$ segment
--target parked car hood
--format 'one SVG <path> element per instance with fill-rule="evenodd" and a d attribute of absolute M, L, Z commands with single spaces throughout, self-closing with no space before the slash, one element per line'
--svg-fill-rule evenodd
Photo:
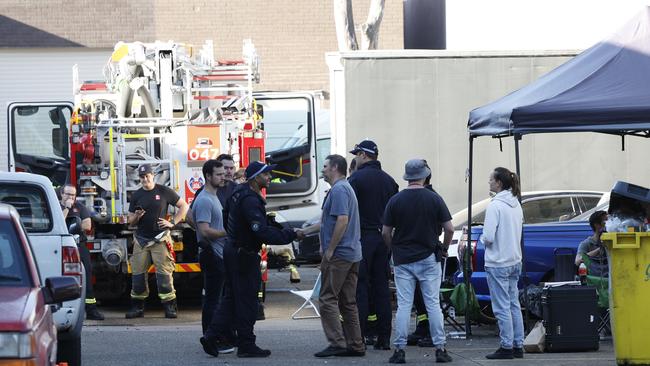
<path fill-rule="evenodd" d="M 13 331 L 24 332 L 33 328 L 33 323 L 37 318 L 36 313 L 38 298 L 38 294 L 39 290 L 27 287 L 0 287 L 0 303 L 2 303 L 2 311 L 0 311 L 0 331 Z"/>

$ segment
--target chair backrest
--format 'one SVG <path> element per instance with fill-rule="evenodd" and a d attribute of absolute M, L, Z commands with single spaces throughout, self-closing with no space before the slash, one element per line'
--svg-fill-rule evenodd
<path fill-rule="evenodd" d="M 312 293 L 310 298 L 315 300 L 319 298 L 320 291 L 321 287 L 321 274 L 320 271 L 315 282 L 314 286 L 312 290 Z"/>
<path fill-rule="evenodd" d="M 598 298 L 598 306 L 602 308 L 609 308 L 609 281 L 608 276 L 600 276 L 592 275 L 587 272 L 587 285 L 595 287 L 597 292 Z M 582 259 L 588 269 L 591 262 L 591 258 L 583 252 L 582 254 Z"/>

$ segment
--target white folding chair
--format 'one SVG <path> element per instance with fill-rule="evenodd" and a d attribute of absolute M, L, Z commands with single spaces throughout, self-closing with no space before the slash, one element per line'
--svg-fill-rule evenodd
<path fill-rule="evenodd" d="M 320 291 L 321 285 L 321 274 L 319 273 L 315 283 L 313 289 L 309 290 L 291 290 L 290 292 L 300 297 L 306 301 L 291 315 L 292 319 L 296 320 L 300 319 L 304 319 L 319 318 L 320 314 L 318 308 L 314 302 L 318 299 Z M 311 308 L 315 311 L 315 315 L 302 316 L 296 316 L 300 311 L 307 308 Z"/>

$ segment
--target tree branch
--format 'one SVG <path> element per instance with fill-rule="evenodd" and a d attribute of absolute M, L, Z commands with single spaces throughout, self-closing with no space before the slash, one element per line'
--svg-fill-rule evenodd
<path fill-rule="evenodd" d="M 334 15 L 335 21 L 337 40 L 339 51 L 358 50 L 358 45 L 354 29 L 354 23 L 352 5 L 351 0 L 333 0 Z"/>
<path fill-rule="evenodd" d="M 361 27 L 362 34 L 361 35 L 361 49 L 366 50 L 377 49 L 378 45 L 378 41 L 379 29 L 383 16 L 385 0 L 372 0 L 369 10 L 367 20 Z"/>

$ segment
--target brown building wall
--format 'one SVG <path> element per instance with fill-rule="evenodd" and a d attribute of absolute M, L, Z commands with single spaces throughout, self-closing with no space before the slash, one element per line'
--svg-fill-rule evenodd
<path fill-rule="evenodd" d="M 122 0 L 93 1 L 89 0 L 3 0 L 0 4 L 0 47 L 47 47 L 76 46 L 99 48 L 112 47 L 118 40 L 150 42 L 157 39 L 200 44 L 207 39 L 213 39 L 216 59 L 229 59 L 241 57 L 242 39 L 251 38 L 261 59 L 261 83 L 257 90 L 329 90 L 328 71 L 324 56 L 325 52 L 336 51 L 337 46 L 333 15 L 332 0 L 141 0 L 134 1 Z M 387 0 L 379 38 L 379 49 L 403 49 L 403 23 L 402 0 Z M 361 24 L 366 18 L 370 0 L 353 0 L 357 35 Z"/>

